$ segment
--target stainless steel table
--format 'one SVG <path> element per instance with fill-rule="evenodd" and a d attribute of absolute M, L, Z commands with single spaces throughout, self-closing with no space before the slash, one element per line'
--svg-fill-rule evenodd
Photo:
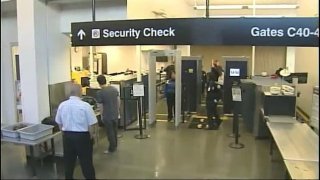
<path fill-rule="evenodd" d="M 277 145 L 284 160 L 292 160 L 311 161 L 318 162 L 319 158 L 319 138 L 316 134 L 307 124 L 301 123 L 274 123 L 267 122 L 267 126 L 268 126 L 275 142 Z"/>
<path fill-rule="evenodd" d="M 309 161 L 302 161 L 288 160 L 284 160 L 287 170 L 288 173 L 292 179 L 319 179 L 319 162 Z"/>
<path fill-rule="evenodd" d="M 54 138 L 61 134 L 61 132 L 57 132 L 55 133 L 33 141 L 15 138 L 1 137 L 1 142 L 5 142 L 10 143 L 27 146 L 30 148 L 31 164 L 31 165 L 33 176 L 36 176 L 35 161 L 34 150 L 34 146 L 38 145 L 49 140 L 51 141 L 51 151 L 53 158 L 55 166 L 55 170 L 56 172 L 55 154 L 55 147 Z"/>

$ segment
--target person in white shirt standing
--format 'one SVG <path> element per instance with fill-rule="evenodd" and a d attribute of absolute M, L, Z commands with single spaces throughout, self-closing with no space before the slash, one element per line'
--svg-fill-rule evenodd
<path fill-rule="evenodd" d="M 81 100 L 80 96 L 82 95 L 81 86 L 77 84 L 72 83 L 71 86 L 70 98 L 59 105 L 55 120 L 63 133 L 64 160 L 65 170 L 65 179 L 73 179 L 73 174 L 77 157 L 79 158 L 82 171 L 83 174 L 86 179 L 95 179 L 95 170 L 93 164 L 93 152 L 92 127 L 97 121 L 95 114 L 91 106 L 87 103 Z"/>

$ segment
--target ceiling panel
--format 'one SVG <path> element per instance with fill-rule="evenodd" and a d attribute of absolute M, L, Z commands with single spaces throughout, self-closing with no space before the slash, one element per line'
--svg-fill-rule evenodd
<path fill-rule="evenodd" d="M 92 1 L 90 0 L 48 0 L 49 3 L 54 4 L 66 4 L 81 3 L 92 3 Z M 96 0 L 96 2 L 100 2 L 105 1 L 107 0 Z"/>

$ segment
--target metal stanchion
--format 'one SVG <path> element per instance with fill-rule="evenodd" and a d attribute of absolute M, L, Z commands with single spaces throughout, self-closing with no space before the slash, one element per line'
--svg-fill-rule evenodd
<path fill-rule="evenodd" d="M 135 135 L 134 137 L 137 139 L 145 139 L 150 137 L 150 135 L 143 134 L 143 128 L 142 115 L 141 98 L 144 97 L 144 88 L 143 84 L 138 83 L 133 85 L 132 94 L 133 96 L 138 97 L 138 113 L 139 129 L 139 134 Z M 146 125 L 146 122 L 145 123 Z"/>
<path fill-rule="evenodd" d="M 126 123 L 126 103 L 127 99 L 126 101 L 126 95 L 125 88 L 123 88 L 123 120 L 124 118 L 123 122 L 124 120 L 124 125 L 123 125 L 125 132 L 127 130 Z"/>
<path fill-rule="evenodd" d="M 229 137 L 235 138 L 236 137 L 235 133 L 236 135 L 236 128 L 237 124 L 235 122 L 235 115 L 233 115 L 233 126 L 232 133 L 228 134 Z M 237 137 L 240 137 L 240 135 L 241 134 L 237 133 Z"/>
<path fill-rule="evenodd" d="M 244 148 L 244 144 L 240 143 L 239 142 L 239 111 L 238 113 L 240 106 L 239 108 L 240 103 L 242 100 L 241 93 L 241 89 L 238 84 L 238 83 L 235 82 L 232 88 L 232 96 L 234 105 L 233 112 L 233 133 L 235 140 L 235 142 L 230 143 L 229 146 L 230 148 L 239 149 Z"/>
<path fill-rule="evenodd" d="M 135 135 L 135 138 L 138 139 L 145 139 L 150 137 L 149 135 L 143 134 L 142 118 L 141 107 L 141 97 L 139 97 L 138 102 L 138 112 L 139 128 L 139 134 Z"/>
<path fill-rule="evenodd" d="M 144 127 L 146 130 L 147 126 L 146 113 L 147 109 L 146 111 L 146 104 L 145 95 L 143 98 L 143 108 L 144 112 L 143 110 L 144 123 Z"/>
<path fill-rule="evenodd" d="M 239 149 L 244 148 L 244 144 L 240 143 L 239 142 L 239 119 L 237 111 L 235 109 L 233 118 L 234 124 L 233 122 L 234 126 L 234 132 L 235 142 L 230 143 L 229 146 L 230 148 Z"/>

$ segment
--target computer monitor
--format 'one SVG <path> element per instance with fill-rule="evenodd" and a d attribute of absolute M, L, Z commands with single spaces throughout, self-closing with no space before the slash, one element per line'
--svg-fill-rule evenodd
<path fill-rule="evenodd" d="M 229 75 L 231 77 L 240 77 L 240 68 L 230 68 Z"/>
<path fill-rule="evenodd" d="M 88 96 L 92 97 L 96 99 L 97 95 L 97 93 L 100 89 L 91 88 L 87 88 L 86 91 L 86 96 Z"/>
<path fill-rule="evenodd" d="M 285 79 L 284 80 L 288 82 L 289 83 L 293 83 L 293 79 L 296 78 L 298 79 L 298 84 L 306 84 L 307 82 L 308 77 L 308 73 L 302 72 L 298 72 L 296 73 L 292 73 L 288 76 L 283 78 Z"/>

